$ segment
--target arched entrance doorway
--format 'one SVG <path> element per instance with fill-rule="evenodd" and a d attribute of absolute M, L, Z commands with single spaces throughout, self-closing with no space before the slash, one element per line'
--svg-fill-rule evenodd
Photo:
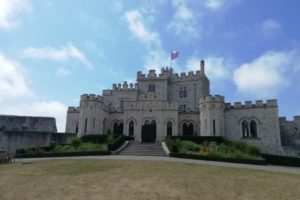
<path fill-rule="evenodd" d="M 155 142 L 156 138 L 156 124 L 155 120 L 149 121 L 147 119 L 142 127 L 142 142 L 148 143 Z"/>
<path fill-rule="evenodd" d="M 193 136 L 194 134 L 194 127 L 192 123 L 186 124 L 188 123 L 184 123 L 182 127 L 183 129 L 183 136 Z"/>
<path fill-rule="evenodd" d="M 117 134 L 122 135 L 123 133 L 123 123 L 122 122 L 118 124 L 119 123 L 115 122 L 113 128 L 113 134 Z"/>

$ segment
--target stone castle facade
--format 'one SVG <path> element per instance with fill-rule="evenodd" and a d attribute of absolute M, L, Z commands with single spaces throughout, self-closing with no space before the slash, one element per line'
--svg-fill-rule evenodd
<path fill-rule="evenodd" d="M 178 74 L 173 72 L 172 68 L 162 68 L 160 74 L 156 74 L 154 70 L 150 70 L 147 75 L 137 71 L 137 83 L 113 84 L 112 89 L 107 90 L 103 90 L 102 95 L 88 94 L 81 95 L 79 107 L 69 107 L 67 112 L 66 133 L 75 133 L 79 136 L 90 134 L 102 134 L 113 133 L 133 136 L 136 141 L 147 142 L 155 142 L 162 141 L 166 135 L 170 135 L 175 136 L 179 135 L 194 136 L 221 136 L 229 140 L 242 140 L 259 146 L 263 152 L 274 154 L 288 154 L 298 155 L 300 151 L 300 119 L 296 117 L 294 122 L 289 122 L 282 118 L 279 121 L 277 100 L 268 100 L 265 102 L 259 100 L 254 103 L 247 101 L 243 104 L 239 102 L 233 104 L 226 103 L 223 96 L 210 94 L 210 83 L 208 78 L 205 73 L 204 61 L 201 61 L 199 71 Z M 281 142 L 282 140 L 287 147 L 287 152 Z M 294 127 L 298 128 L 295 133 Z"/>

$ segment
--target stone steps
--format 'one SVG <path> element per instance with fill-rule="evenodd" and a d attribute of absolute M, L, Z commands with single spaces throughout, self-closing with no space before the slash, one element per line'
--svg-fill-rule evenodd
<path fill-rule="evenodd" d="M 145 143 L 131 142 L 127 147 L 120 152 L 119 151 L 119 155 L 128 155 L 145 156 L 166 156 L 166 154 L 163 149 L 161 143 Z"/>

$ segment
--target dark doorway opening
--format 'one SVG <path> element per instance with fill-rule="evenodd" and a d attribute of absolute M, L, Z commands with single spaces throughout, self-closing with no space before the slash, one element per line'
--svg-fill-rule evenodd
<path fill-rule="evenodd" d="M 172 136 L 172 122 L 169 121 L 167 124 L 167 136 Z"/>
<path fill-rule="evenodd" d="M 150 123 L 145 123 L 142 127 L 142 142 L 147 143 L 152 143 L 156 141 L 156 122 L 154 120 L 149 124 Z"/>
<path fill-rule="evenodd" d="M 119 124 L 116 122 L 115 121 L 113 128 L 113 134 L 117 134 L 122 135 L 123 133 L 123 123 L 119 123 Z"/>
<path fill-rule="evenodd" d="M 130 121 L 129 126 L 129 136 L 133 136 L 134 134 L 134 122 L 132 121 Z"/>
<path fill-rule="evenodd" d="M 193 136 L 194 134 L 194 127 L 192 123 L 189 124 L 189 125 L 186 123 L 184 123 L 183 126 L 183 136 Z"/>

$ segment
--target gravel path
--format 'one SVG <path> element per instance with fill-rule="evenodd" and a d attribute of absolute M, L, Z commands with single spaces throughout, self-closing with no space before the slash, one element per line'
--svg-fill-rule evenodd
<path fill-rule="evenodd" d="M 261 170 L 275 172 L 298 174 L 300 175 L 300 168 L 298 167 L 291 167 L 279 166 L 269 165 L 263 166 L 259 165 L 243 164 L 231 163 L 212 161 L 199 160 L 187 159 L 169 157 L 149 156 L 135 156 L 115 155 L 111 155 L 107 156 L 95 156 L 73 157 L 65 157 L 43 158 L 32 158 L 16 159 L 16 162 L 32 162 L 38 160 L 46 160 L 67 159 L 89 159 L 110 160 L 142 160 L 157 161 L 176 162 L 194 164 L 200 164 L 209 165 L 220 166 L 238 168 L 252 169 L 257 170 Z"/>

